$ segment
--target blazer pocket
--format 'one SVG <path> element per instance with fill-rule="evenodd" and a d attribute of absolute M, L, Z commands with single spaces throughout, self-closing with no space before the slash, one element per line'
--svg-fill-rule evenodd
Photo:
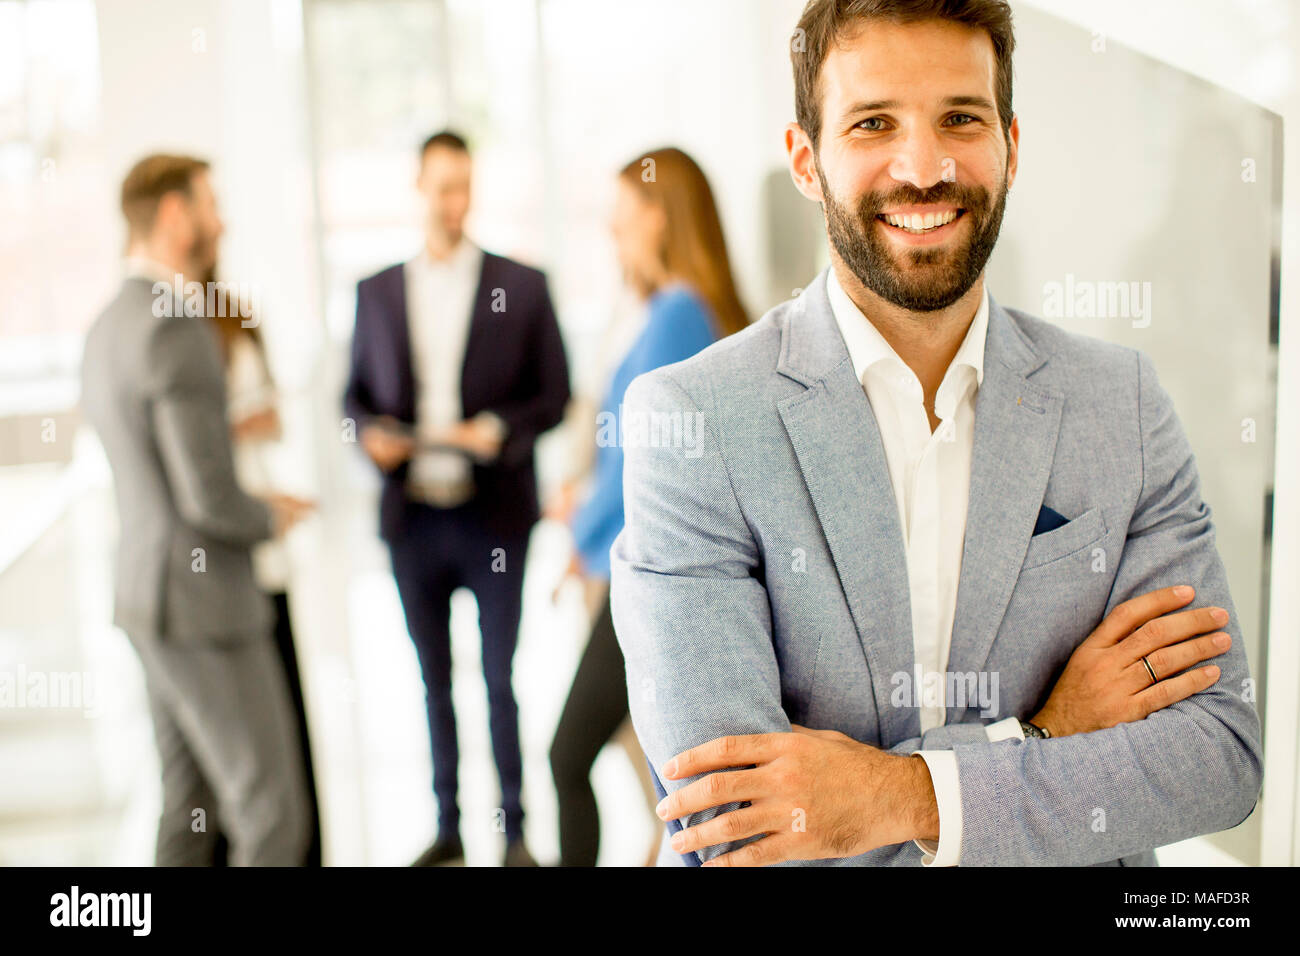
<path fill-rule="evenodd" d="M 1075 553 L 1096 543 L 1107 533 L 1107 528 L 1100 508 L 1094 507 L 1075 519 L 1057 528 L 1031 538 L 1021 570 L 1027 570 L 1045 565 Z"/>

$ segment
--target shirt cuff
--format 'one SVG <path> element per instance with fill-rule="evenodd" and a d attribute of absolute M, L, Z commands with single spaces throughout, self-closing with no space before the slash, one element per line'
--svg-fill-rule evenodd
<path fill-rule="evenodd" d="M 927 764 L 936 797 L 940 826 L 939 841 L 919 840 L 913 841 L 923 852 L 923 866 L 953 866 L 959 863 L 962 833 L 962 815 L 956 756 L 952 750 L 940 751 L 913 751 L 913 755 L 919 755 Z"/>
<path fill-rule="evenodd" d="M 1024 735 L 1019 718 L 1015 717 L 1010 717 L 985 726 L 989 742 L 996 742 L 1009 739 L 1024 741 Z"/>

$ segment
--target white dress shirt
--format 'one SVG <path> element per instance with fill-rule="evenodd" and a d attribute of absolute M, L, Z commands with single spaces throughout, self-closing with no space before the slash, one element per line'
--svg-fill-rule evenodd
<path fill-rule="evenodd" d="M 827 272 L 827 290 L 831 308 L 878 425 L 893 488 L 906 553 L 914 647 L 913 704 L 919 706 L 921 733 L 942 725 L 946 717 L 944 690 L 964 542 L 974 430 L 975 399 L 982 380 L 984 351 L 988 320 L 988 295 L 985 289 L 975 316 L 936 393 L 934 412 L 940 423 L 932 434 L 919 380 L 843 290 L 832 269 Z M 927 764 L 935 790 L 940 820 L 940 841 L 916 841 L 925 854 L 924 865 L 956 865 L 960 858 L 962 821 L 960 793 L 955 754 L 949 751 L 917 751 Z M 1018 718 L 1014 717 L 986 726 L 990 741 L 1022 736 Z"/>
<path fill-rule="evenodd" d="M 445 260 L 434 260 L 424 250 L 403 267 L 412 365 L 416 388 L 416 442 L 429 441 L 437 432 L 462 420 L 461 374 L 483 258 L 482 250 L 464 237 Z M 466 501 L 473 493 L 471 461 L 463 454 L 453 451 L 427 449 L 416 453 L 411 459 L 407 483 L 411 496 L 447 508 Z"/>

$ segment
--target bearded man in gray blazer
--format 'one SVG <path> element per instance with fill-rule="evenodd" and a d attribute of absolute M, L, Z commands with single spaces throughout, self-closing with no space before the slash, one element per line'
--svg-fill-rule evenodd
<path fill-rule="evenodd" d="M 637 378 L 624 397 L 625 528 L 612 548 L 612 604 L 636 731 L 666 794 L 658 810 L 674 836 L 660 863 L 759 865 L 801 861 L 840 865 L 1154 865 L 1154 847 L 1238 825 L 1252 811 L 1261 787 L 1261 743 L 1244 650 L 1189 443 L 1145 355 L 1067 332 L 994 301 L 983 281 L 1017 165 L 1019 129 L 1011 107 L 1012 16 L 1003 0 L 812 0 L 792 41 L 797 119 L 785 132 L 791 171 L 798 190 L 824 207 L 831 268 L 756 324 L 686 361 Z"/>
<path fill-rule="evenodd" d="M 99 434 L 113 473 L 120 528 L 113 623 L 124 630 L 141 657 L 162 769 L 163 799 L 155 857 L 157 865 L 213 865 L 220 832 L 229 839 L 229 861 L 237 865 L 302 865 L 310 837 L 312 818 L 286 676 L 273 642 L 271 605 L 253 581 L 250 547 L 291 527 L 310 506 L 283 494 L 262 502 L 245 495 L 235 483 L 222 363 L 206 310 L 209 299 L 186 284 L 211 270 L 222 228 L 205 162 L 190 157 L 154 155 L 137 162 L 123 182 L 122 207 L 129 229 L 127 279 L 87 335 L 82 366 L 82 409 Z"/>

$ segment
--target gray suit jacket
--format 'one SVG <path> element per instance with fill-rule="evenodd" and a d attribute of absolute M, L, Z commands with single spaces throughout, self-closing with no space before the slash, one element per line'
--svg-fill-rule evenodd
<path fill-rule="evenodd" d="M 920 747 L 955 752 L 963 813 L 962 865 L 1151 865 L 1157 846 L 1235 826 L 1252 811 L 1262 783 L 1260 728 L 1247 691 L 1247 660 L 1189 444 L 1148 358 L 1130 349 L 1075 335 L 990 300 L 983 383 L 978 391 L 968 517 L 948 671 L 998 691 L 992 708 L 976 693 L 950 695 L 944 725 L 920 735 L 918 710 L 906 693 L 913 669 L 912 629 L 904 550 L 889 473 L 874 416 L 831 313 L 823 274 L 798 297 L 689 360 L 640 376 L 625 394 L 625 528 L 612 548 L 612 612 L 626 660 L 630 707 L 636 731 L 652 764 L 721 735 L 787 731 L 792 723 L 829 730 L 905 755 Z M 1071 653 L 1112 608 L 1130 597 L 1181 582 L 1198 588 L 1192 606 L 1227 607 L 1234 647 L 1215 661 L 1223 671 L 1214 687 L 1140 721 L 1058 739 L 988 743 L 984 724 L 1006 716 L 1030 717 L 1045 700 Z M 923 854 L 911 841 L 829 864 L 916 865 Z M 1043 505 L 1072 520 L 1053 530 L 1032 534 Z M 728 844 L 704 852 L 706 860 L 741 844 Z"/>
<path fill-rule="evenodd" d="M 235 640 L 268 634 L 272 612 L 268 599 L 256 588 L 251 567 L 250 546 L 272 534 L 268 507 L 240 491 L 234 475 L 223 372 L 214 333 L 206 318 L 155 316 L 151 280 L 131 277 L 95 322 L 86 339 L 82 371 L 82 409 L 99 434 L 113 472 L 120 527 L 114 623 L 132 636 L 173 640 Z"/>

